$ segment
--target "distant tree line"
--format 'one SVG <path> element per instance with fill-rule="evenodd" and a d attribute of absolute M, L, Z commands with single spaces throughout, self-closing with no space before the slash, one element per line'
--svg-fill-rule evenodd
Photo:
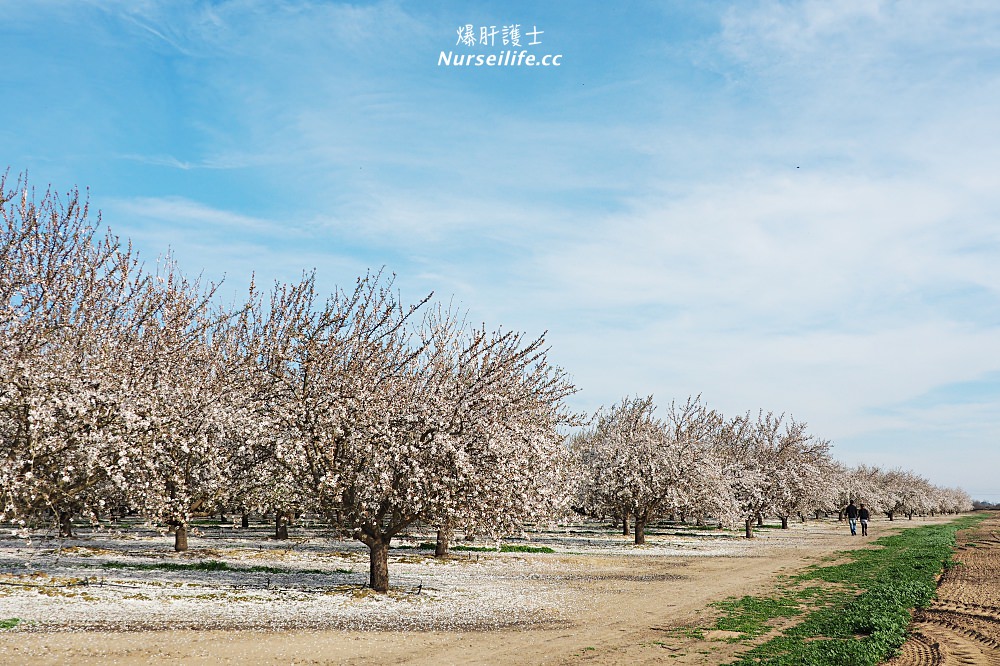
<path fill-rule="evenodd" d="M 771 516 L 779 518 L 784 529 L 792 517 L 804 521 L 809 515 L 840 514 L 850 501 L 863 502 L 874 512 L 888 517 L 956 513 L 972 510 L 972 501 L 962 489 L 938 487 L 911 471 L 864 466 L 849 468 L 831 458 L 829 442 L 809 433 L 806 424 L 775 413 L 742 414 L 729 419 L 704 405 L 698 396 L 670 405 L 662 419 L 656 416 L 652 397 L 628 399 L 598 412 L 591 427 L 571 437 L 570 446 L 579 469 L 575 507 L 582 512 L 618 520 L 627 535 L 631 519 L 636 544 L 644 543 L 644 528 L 651 520 L 669 517 L 704 522 L 710 518 L 728 526 L 742 525 L 746 538 L 752 538 L 754 526 Z"/>

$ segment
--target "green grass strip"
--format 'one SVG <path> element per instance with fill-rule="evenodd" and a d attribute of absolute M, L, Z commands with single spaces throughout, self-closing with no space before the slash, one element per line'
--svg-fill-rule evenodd
<path fill-rule="evenodd" d="M 176 563 L 172 562 L 152 563 L 133 563 L 113 561 L 106 562 L 101 565 L 102 568 L 117 569 L 153 570 L 174 571 L 200 571 L 215 572 L 219 571 L 265 573 L 276 574 L 312 574 L 329 575 L 333 573 L 353 573 L 348 569 L 338 569 L 334 571 L 315 569 L 292 569 L 258 565 L 246 567 L 240 567 L 232 566 L 223 561 L 213 560 L 191 563 Z"/>
<path fill-rule="evenodd" d="M 499 552 L 543 553 L 556 553 L 551 547 L 508 544 L 503 544 Z M 464 552 L 497 552 L 497 548 L 488 546 L 478 546 L 456 545 L 449 547 L 449 551 Z M 418 549 L 422 550 L 435 549 L 437 544 L 431 542 L 423 542 L 416 546 L 397 546 L 396 549 Z"/>
<path fill-rule="evenodd" d="M 916 527 L 872 542 L 877 547 L 840 553 L 851 560 L 837 565 L 811 567 L 799 575 L 782 579 L 784 591 L 772 597 L 748 597 L 727 600 L 714 605 L 724 612 L 713 628 L 740 633 L 738 640 L 751 640 L 771 632 L 775 619 L 801 616 L 802 620 L 774 637 L 744 653 L 734 664 L 740 666 L 875 666 L 895 654 L 905 641 L 912 609 L 926 606 L 934 596 L 937 576 L 945 567 L 952 566 L 956 532 L 982 520 L 983 516 L 966 516 L 947 524 Z"/>
<path fill-rule="evenodd" d="M 0 619 L 0 630 L 5 630 L 12 629 L 18 626 L 21 622 L 21 618 L 9 618 L 5 619 Z"/>
<path fill-rule="evenodd" d="M 552 553 L 556 552 L 552 548 L 548 547 L 521 545 L 514 545 L 502 544 L 500 548 L 500 552 L 544 553 Z M 494 552 L 498 551 L 495 547 L 458 545 L 450 547 L 450 551 Z M 435 544 L 430 544 L 431 548 L 435 547 Z"/>

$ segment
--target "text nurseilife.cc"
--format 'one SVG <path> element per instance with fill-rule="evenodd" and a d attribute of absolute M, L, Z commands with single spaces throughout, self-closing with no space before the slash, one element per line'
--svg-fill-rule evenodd
<path fill-rule="evenodd" d="M 447 51 L 439 51 L 438 66 L 461 67 L 537 67 L 559 67 L 562 63 L 563 54 L 541 53 L 533 47 L 542 46 L 542 35 L 546 32 L 535 25 L 528 26 L 517 23 L 503 25 L 476 25 L 471 23 L 458 26 L 456 30 L 456 40 L 453 48 Z M 470 49 L 493 49 L 500 47 L 500 51 L 470 52 Z"/>

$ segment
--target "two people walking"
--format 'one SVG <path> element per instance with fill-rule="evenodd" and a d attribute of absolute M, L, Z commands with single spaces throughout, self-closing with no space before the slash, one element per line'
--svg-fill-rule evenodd
<path fill-rule="evenodd" d="M 862 502 L 860 508 L 855 505 L 852 498 L 845 510 L 849 523 L 850 529 L 852 536 L 857 535 L 857 524 L 860 519 L 862 531 L 862 536 L 868 536 L 868 525 L 870 518 L 870 511 Z"/>

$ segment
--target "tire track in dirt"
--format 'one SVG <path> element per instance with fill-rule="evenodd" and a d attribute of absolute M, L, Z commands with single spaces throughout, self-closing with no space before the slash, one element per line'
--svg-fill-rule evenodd
<path fill-rule="evenodd" d="M 997 572 L 1000 568 L 1000 541 L 997 537 L 1000 515 L 994 514 L 983 522 L 956 535 L 958 546 L 955 557 L 958 564 L 948 569 L 940 579 L 936 597 L 928 608 L 917 611 L 914 615 L 911 635 L 896 658 L 887 662 L 887 666 L 948 666 L 953 665 L 1000 666 L 1000 590 L 996 583 Z"/>
<path fill-rule="evenodd" d="M 899 656 L 893 663 L 905 664 L 909 666 L 936 666 L 943 663 L 938 642 L 918 633 L 914 633 L 904 645 Z"/>

